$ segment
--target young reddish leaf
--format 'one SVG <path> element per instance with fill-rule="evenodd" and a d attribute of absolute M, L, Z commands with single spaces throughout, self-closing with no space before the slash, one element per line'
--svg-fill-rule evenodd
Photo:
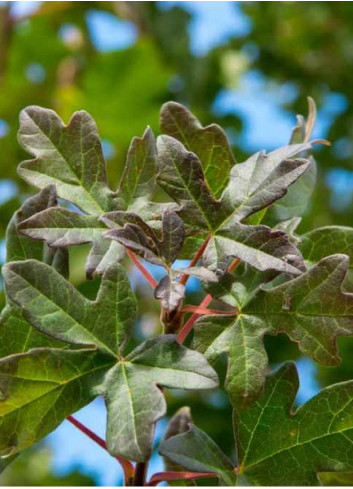
<path fill-rule="evenodd" d="M 155 289 L 154 294 L 155 298 L 161 301 L 162 308 L 168 312 L 172 312 L 180 307 L 182 301 L 185 295 L 185 286 L 181 284 L 176 280 L 172 279 L 169 275 L 165 275 L 161 280 Z"/>
<path fill-rule="evenodd" d="M 107 223 L 125 223 L 124 227 L 119 229 L 113 229 L 105 233 L 105 236 L 120 243 L 126 247 L 131 249 L 143 258 L 151 263 L 169 268 L 178 256 L 181 250 L 185 237 L 183 221 L 174 211 L 166 210 L 162 216 L 162 235 L 160 239 L 154 230 L 136 214 L 119 212 L 106 214 L 101 218 Z"/>

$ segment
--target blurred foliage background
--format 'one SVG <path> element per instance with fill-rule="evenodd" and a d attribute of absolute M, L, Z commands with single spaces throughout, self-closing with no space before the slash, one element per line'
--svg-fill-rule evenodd
<path fill-rule="evenodd" d="M 189 106 L 204 124 L 217 121 L 227 131 L 238 162 L 259 149 L 271 150 L 275 145 L 286 144 L 297 113 L 306 114 L 308 94 L 316 100 L 319 111 L 318 126 L 313 136 L 330 139 L 332 147 L 317 149 L 318 185 L 298 231 L 330 224 L 353 225 L 352 201 L 353 183 L 353 4 L 348 2 L 197 2 L 83 2 L 51 2 L 28 2 L 32 6 L 24 8 L 24 2 L 0 2 L 0 258 L 4 260 L 4 235 L 8 220 L 24 199 L 34 191 L 17 177 L 17 164 L 28 157 L 17 144 L 18 114 L 24 106 L 36 104 L 56 110 L 67 123 L 74 110 L 85 109 L 91 113 L 97 122 L 103 143 L 111 186 L 117 185 L 128 147 L 133 136 L 142 134 L 148 124 L 158 134 L 158 116 L 160 105 L 171 98 Z M 82 438 L 74 439 L 71 431 L 60 432 L 39 447 L 24 454 L 0 477 L 1 485 L 88 485 L 121 482 L 119 469 L 109 470 L 110 480 L 101 475 L 109 467 L 106 458 L 75 458 L 70 451 L 64 459 L 65 442 L 78 446 L 76 452 L 83 453 L 82 447 L 92 443 Z M 228 454 L 233 455 L 231 412 L 226 396 L 221 391 L 185 396 L 178 392 L 169 392 L 169 415 L 187 402 L 192 408 L 196 424 L 207 431 Z M 300 401 L 310 396 L 322 385 L 353 378 L 353 339 L 340 341 L 343 364 L 337 369 L 317 368 L 299 357 L 297 349 L 283 338 L 279 337 L 266 340 L 272 365 L 289 358 L 298 360 L 304 381 Z M 140 299 L 142 315 L 137 336 L 151 334 L 158 323 L 158 311 L 138 273 L 132 272 L 132 280 Z M 71 250 L 71 280 L 88 296 L 94 297 L 98 282 L 85 283 L 83 270 L 84 248 Z M 194 287 L 191 291 L 191 302 L 200 301 L 201 291 Z M 96 426 L 97 414 L 104 416 L 100 403 L 94 412 L 92 428 Z M 346 484 L 350 477 L 333 479 L 335 484 Z M 206 43 L 212 33 L 216 35 L 216 42 Z M 201 36 L 195 28 L 195 22 L 201 22 Z M 203 14 L 212 22 L 202 26 Z M 154 469 L 162 469 L 157 460 L 152 464 Z M 225 364 L 221 362 L 218 369 L 223 375 Z M 217 26 L 226 30 L 217 37 Z M 0 303 L 4 303 L 3 291 L 0 291 Z M 327 475 L 323 480 L 328 484 L 332 482 Z"/>

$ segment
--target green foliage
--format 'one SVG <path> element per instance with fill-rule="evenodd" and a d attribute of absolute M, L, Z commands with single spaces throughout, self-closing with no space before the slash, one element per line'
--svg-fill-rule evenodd
<path fill-rule="evenodd" d="M 7 263 L 1 268 L 8 302 L 2 314 L 0 376 L 0 453 L 4 463 L 54 430 L 67 417 L 98 396 L 104 397 L 107 413 L 106 449 L 124 465 L 126 483 L 132 483 L 126 471 L 134 471 L 134 485 L 144 484 L 143 468 L 152 453 L 155 424 L 167 411 L 164 389 L 208 390 L 219 386 L 218 374 L 212 366 L 224 352 L 229 356 L 225 384 L 233 409 L 238 462 L 237 468 L 210 437 L 194 425 L 189 428 L 190 412 L 184 409 L 175 415 L 160 448 L 168 470 L 158 480 L 191 480 L 199 477 L 218 477 L 221 485 L 252 484 L 279 485 L 294 481 L 299 485 L 316 484 L 318 471 L 350 471 L 351 383 L 333 385 L 294 413 L 290 412 L 299 385 L 294 365 L 288 364 L 266 379 L 269 369 L 263 336 L 285 333 L 304 355 L 325 366 L 337 365 L 340 360 L 335 338 L 353 335 L 353 296 L 349 291 L 349 259 L 352 254 L 350 228 L 326 227 L 299 236 L 296 232 L 301 217 L 288 212 L 285 221 L 273 206 L 294 210 L 288 202 L 289 188 L 296 189 L 291 198 L 308 200 L 308 185 L 298 185 L 315 164 L 311 154 L 313 143 L 308 140 L 314 121 L 314 106 L 311 100 L 308 121 L 301 120 L 289 145 L 268 153 L 260 152 L 237 164 L 223 131 L 216 124 L 204 128 L 188 110 L 173 102 L 162 106 L 161 126 L 167 133 L 155 139 L 151 130 L 132 140 L 118 188 L 113 192 L 108 182 L 101 143 L 94 120 L 84 111 L 74 113 L 67 127 L 53 111 L 33 106 L 22 111 L 19 138 L 22 145 L 35 158 L 20 164 L 19 174 L 41 191 L 26 201 L 10 222 L 7 232 Z M 125 268 L 125 251 L 154 288 L 154 297 L 159 301 L 163 334 L 136 341 L 133 332 L 138 316 L 137 301 Z M 97 276 L 98 292 L 87 297 L 68 279 L 68 247 L 91 243 L 86 265 L 87 278 Z M 191 275 L 199 279 L 210 295 L 198 306 L 188 303 L 187 280 Z M 164 274 L 158 284 L 149 274 L 138 257 L 162 268 Z M 190 349 L 182 344 L 195 323 L 195 333 Z M 181 255 L 191 260 L 189 268 L 179 268 L 176 261 Z M 190 252 L 198 240 L 202 244 L 195 254 Z M 207 307 L 212 299 L 219 302 L 214 308 Z M 127 461 L 137 461 L 135 469 Z M 64 201 L 59 207 L 57 197 Z"/>
<path fill-rule="evenodd" d="M 293 405 L 299 384 L 296 368 L 294 364 L 288 363 L 268 378 L 264 395 L 250 407 L 243 409 L 237 406 L 234 410 L 234 431 L 238 461 L 237 474 L 237 485 L 260 485 L 279 486 L 283 485 L 310 486 L 319 485 L 318 472 L 352 471 L 352 404 L 353 386 L 352 382 L 337 384 L 325 389 L 305 404 L 293 411 Z M 210 461 L 208 468 L 210 472 L 215 472 L 223 478 L 224 485 L 235 485 L 232 480 L 224 478 L 225 465 L 224 461 L 225 457 L 221 451 L 205 433 L 193 426 L 187 433 L 178 435 L 171 439 L 163 442 L 160 447 L 160 452 L 175 462 L 183 460 L 183 466 L 189 470 L 204 470 L 205 464 L 197 469 L 199 462 L 196 456 L 195 443 L 197 444 L 202 461 Z M 228 472 L 232 466 L 228 461 Z"/>

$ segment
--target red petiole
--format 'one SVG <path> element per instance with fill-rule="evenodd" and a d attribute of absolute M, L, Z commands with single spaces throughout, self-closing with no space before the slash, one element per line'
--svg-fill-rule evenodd
<path fill-rule="evenodd" d="M 102 448 L 107 451 L 106 443 L 103 439 L 84 425 L 71 415 L 67 417 L 67 420 Z M 135 471 L 134 467 L 131 462 L 119 456 L 115 456 L 116 460 L 119 462 L 122 467 L 124 474 L 124 485 L 131 485 L 131 482 L 133 479 Z"/>

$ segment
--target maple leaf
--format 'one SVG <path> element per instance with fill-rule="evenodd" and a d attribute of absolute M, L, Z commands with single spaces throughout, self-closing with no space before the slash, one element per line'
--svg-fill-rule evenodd
<path fill-rule="evenodd" d="M 323 365 L 337 365 L 340 360 L 337 350 L 336 341 L 337 336 L 349 336 L 353 334 L 353 295 L 343 292 L 341 287 L 348 269 L 348 257 L 344 255 L 333 255 L 323 259 L 316 265 L 300 276 L 282 283 L 265 287 L 250 277 L 244 277 L 243 282 L 233 275 L 228 274 L 217 284 L 210 284 L 208 290 L 217 298 L 238 309 L 237 316 L 209 316 L 200 318 L 195 324 L 195 348 L 204 353 L 211 362 L 216 360 L 223 351 L 228 353 L 229 361 L 226 385 L 233 405 L 251 402 L 259 396 L 263 387 L 267 365 L 267 357 L 263 342 L 263 335 L 284 333 L 297 344 L 301 352 Z"/>
<path fill-rule="evenodd" d="M 48 209 L 33 216 L 21 224 L 20 229 L 22 233 L 35 239 L 46 241 L 49 245 L 63 247 L 88 243 L 94 244 L 87 260 L 86 271 L 89 278 L 96 274 L 101 275 L 111 263 L 122 259 L 124 248 L 102 236 L 108 228 L 98 219 L 102 214 L 116 210 L 138 210 L 150 201 L 155 189 L 155 166 L 156 152 L 154 136 L 149 127 L 141 138 L 134 137 L 129 149 L 125 168 L 117 192 L 110 190 L 107 183 L 104 157 L 96 125 L 90 115 L 84 111 L 76 112 L 66 127 L 54 111 L 34 106 L 26 108 L 21 114 L 20 123 L 19 140 L 25 150 L 34 155 L 35 159 L 23 162 L 19 167 L 19 174 L 29 183 L 41 188 L 49 184 L 55 184 L 59 197 L 73 203 L 83 211 L 81 214 L 65 208 Z M 160 208 L 156 205 L 148 204 L 149 214 L 153 215 Z"/>
<path fill-rule="evenodd" d="M 97 395 L 104 395 L 107 407 L 107 445 L 110 452 L 132 460 L 145 461 L 151 454 L 155 422 L 165 414 L 166 408 L 164 397 L 158 386 L 189 389 L 212 388 L 218 384 L 217 375 L 200 353 L 189 350 L 178 343 L 174 335 L 164 335 L 145 341 L 126 356 L 121 356 L 131 335 L 136 316 L 136 302 L 123 268 L 118 264 L 105 270 L 96 300 L 91 302 L 81 294 L 54 269 L 34 259 L 6 264 L 3 271 L 7 294 L 21 309 L 26 320 L 34 327 L 54 338 L 72 345 L 85 346 L 85 350 L 70 351 L 50 349 L 32 350 L 25 354 L 6 357 L 0 361 L 0 388 L 4 398 L 0 405 L 0 450 L 15 446 L 14 451 L 21 450 L 34 443 L 51 431 L 67 416 L 89 402 Z M 22 395 L 23 389 L 29 390 L 33 384 L 33 397 Z M 41 403 L 40 417 L 35 416 L 37 403 Z M 26 431 L 27 422 L 33 426 L 31 434 Z M 13 423 L 14 418 L 24 420 L 20 423 Z M 66 408 L 55 410 L 63 402 Z M 1 365 L 3 369 L 3 386 L 1 382 Z M 79 360 L 69 354 L 74 352 Z M 59 368 L 62 363 L 68 368 Z M 18 373 L 25 372 L 24 377 Z"/>
<path fill-rule="evenodd" d="M 291 244 L 286 234 L 281 231 L 273 231 L 269 227 L 260 225 L 254 226 L 243 224 L 241 221 L 271 204 L 285 194 L 288 188 L 311 164 L 307 159 L 292 159 L 295 155 L 312 146 L 308 143 L 288 146 L 268 154 L 258 153 L 242 164 L 237 164 L 232 168 L 229 183 L 218 200 L 210 190 L 205 179 L 201 163 L 195 154 L 187 151 L 181 143 L 169 136 L 159 136 L 157 140 L 159 174 L 157 180 L 159 184 L 180 206 L 178 213 L 187 224 L 198 232 L 208 232 L 211 238 L 204 253 L 204 264 L 212 270 L 225 270 L 231 256 L 236 257 L 263 271 L 271 269 L 298 275 L 303 268 L 301 256 L 295 246 Z"/>
<path fill-rule="evenodd" d="M 300 384 L 295 364 L 288 363 L 267 378 L 264 395 L 250 406 L 244 409 L 237 405 L 234 410 L 234 433 L 237 453 L 238 467 L 233 467 L 221 450 L 206 433 L 193 426 L 190 430 L 162 442 L 159 448 L 160 453 L 172 461 L 191 471 L 216 473 L 220 477 L 223 485 L 283 486 L 289 483 L 294 486 L 319 486 L 318 472 L 341 472 L 353 470 L 353 445 L 352 441 L 353 425 L 353 382 L 349 381 L 327 387 L 305 404 L 296 409 L 292 408 Z"/>

